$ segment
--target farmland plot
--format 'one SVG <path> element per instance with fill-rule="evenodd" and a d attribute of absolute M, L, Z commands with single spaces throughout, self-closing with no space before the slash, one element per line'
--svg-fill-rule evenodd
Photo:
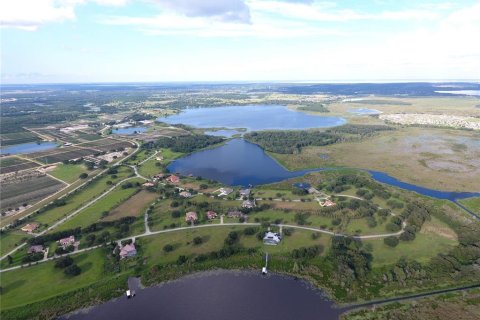
<path fill-rule="evenodd" d="M 32 133 L 27 131 L 22 132 L 9 133 L 1 134 L 0 137 L 0 143 L 3 147 L 4 146 L 19 144 L 33 142 L 37 141 L 41 139 Z"/>
<path fill-rule="evenodd" d="M 2 191 L 0 195 L 0 207 L 2 211 L 9 208 L 14 208 L 20 206 L 25 203 L 32 204 L 56 192 L 66 185 L 46 175 L 31 175 L 24 179 L 20 179 L 12 181 L 7 181 L 6 183 L 2 183 Z"/>
<path fill-rule="evenodd" d="M 33 153 L 29 154 L 28 157 L 44 163 L 49 164 L 61 162 L 65 160 L 71 160 L 98 153 L 100 151 L 93 149 L 87 149 L 72 147 L 68 147 L 49 151 Z"/>
<path fill-rule="evenodd" d="M 13 156 L 9 157 L 4 157 L 0 158 L 0 174 L 2 174 L 14 172 L 27 169 L 34 168 L 40 166 L 37 163 L 23 159 Z"/>

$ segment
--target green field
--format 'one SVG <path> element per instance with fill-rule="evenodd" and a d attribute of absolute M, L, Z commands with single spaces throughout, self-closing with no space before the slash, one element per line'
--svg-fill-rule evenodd
<path fill-rule="evenodd" d="M 44 300 L 75 289 L 86 286 L 103 278 L 103 271 L 104 255 L 103 250 L 99 249 L 93 251 L 73 256 L 74 261 L 82 270 L 81 276 L 71 277 L 65 275 L 61 269 L 54 268 L 54 262 L 48 262 L 10 272 L 2 273 L 2 293 L 1 298 L 2 310 L 38 301 Z"/>
<path fill-rule="evenodd" d="M 1 233 L 0 236 L 0 255 L 4 256 L 3 255 L 12 250 L 17 246 L 15 245 L 21 244 L 23 239 L 28 238 L 32 237 L 31 236 L 19 230 L 18 230 L 6 233 Z"/>
<path fill-rule="evenodd" d="M 80 174 L 87 171 L 86 167 L 82 164 L 75 165 L 71 164 L 66 165 L 64 164 L 58 164 L 55 169 L 48 173 L 55 177 L 68 183 L 72 183 L 78 179 Z"/>
<path fill-rule="evenodd" d="M 86 227 L 100 220 L 103 212 L 112 210 L 112 209 L 128 199 L 139 190 L 135 188 L 130 188 L 124 189 L 119 185 L 107 195 L 83 210 L 51 232 L 72 229 L 78 227 Z M 131 183 L 144 181 L 141 179 L 134 178 L 128 181 Z"/>
<path fill-rule="evenodd" d="M 105 183 L 108 181 L 117 182 L 128 176 L 132 173 L 131 169 L 126 167 L 122 167 L 117 175 L 117 178 L 113 178 L 109 175 L 96 179 L 90 184 L 80 190 L 65 198 L 66 204 L 62 206 L 56 207 L 55 206 L 44 211 L 39 214 L 32 216 L 32 220 L 39 223 L 49 225 L 53 223 L 83 205 L 111 187 Z"/>
<path fill-rule="evenodd" d="M 157 165 L 159 162 L 163 166 L 165 166 L 173 160 L 183 155 L 184 153 L 174 152 L 169 149 L 164 149 L 162 148 L 156 156 L 142 164 L 139 168 L 139 174 L 146 176 L 152 176 L 162 171 L 162 167 Z M 163 157 L 163 161 L 157 161 L 155 157 Z M 147 157 L 154 153 L 149 154 L 142 157 L 144 158 L 149 158 Z"/>
<path fill-rule="evenodd" d="M 480 214 L 480 197 L 473 197 L 471 198 L 470 198 L 459 200 L 460 203 L 475 213 Z"/>

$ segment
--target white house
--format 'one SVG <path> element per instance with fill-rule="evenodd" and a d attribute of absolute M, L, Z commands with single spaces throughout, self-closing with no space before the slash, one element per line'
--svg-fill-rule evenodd
<path fill-rule="evenodd" d="M 280 243 L 281 239 L 281 235 L 277 233 L 275 233 L 268 231 L 265 235 L 263 239 L 264 244 L 269 245 L 276 245 Z"/>

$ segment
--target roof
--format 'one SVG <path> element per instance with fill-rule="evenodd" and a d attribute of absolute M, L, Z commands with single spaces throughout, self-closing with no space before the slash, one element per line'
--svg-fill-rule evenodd
<path fill-rule="evenodd" d="M 72 234 L 71 236 L 64 238 L 63 238 L 57 241 L 62 245 L 69 244 L 71 244 L 75 242 L 75 238 Z"/>
<path fill-rule="evenodd" d="M 128 244 L 122 247 L 120 252 L 120 256 L 125 257 L 125 256 L 134 255 L 138 252 L 137 251 L 134 244 L 132 243 L 133 244 Z"/>
<path fill-rule="evenodd" d="M 198 218 L 197 213 L 195 212 L 187 212 L 186 215 L 186 221 L 197 220 Z"/>
<path fill-rule="evenodd" d="M 43 252 L 44 250 L 43 246 L 41 245 L 32 245 L 34 246 L 30 246 L 29 250 L 28 248 L 28 253 L 34 253 Z"/>
<path fill-rule="evenodd" d="M 22 231 L 27 232 L 31 232 L 35 230 L 38 226 L 38 224 L 36 223 L 31 223 L 27 224 L 21 228 Z"/>

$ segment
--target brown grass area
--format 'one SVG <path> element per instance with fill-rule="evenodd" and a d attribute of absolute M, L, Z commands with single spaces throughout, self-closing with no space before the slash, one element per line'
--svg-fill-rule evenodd
<path fill-rule="evenodd" d="M 445 227 L 433 224 L 430 222 L 426 222 L 422 227 L 420 233 L 425 234 L 435 234 L 442 237 L 447 238 L 447 239 L 457 241 L 458 237 L 456 233 L 451 229 L 449 227 Z"/>
<path fill-rule="evenodd" d="M 435 189 L 449 191 L 478 191 L 478 176 L 480 176 L 480 151 L 479 134 L 471 131 L 407 127 L 391 132 L 384 132 L 374 137 L 358 142 L 349 142 L 321 147 L 312 147 L 304 148 L 300 154 L 287 155 L 271 154 L 290 170 L 309 168 L 335 166 L 343 166 L 368 169 L 385 172 L 403 181 Z M 322 159 L 321 155 L 328 155 L 328 159 Z"/>
<path fill-rule="evenodd" d="M 156 199 L 158 195 L 154 193 L 142 190 L 114 209 L 104 220 L 107 221 L 117 220 L 118 219 L 127 216 L 140 216 L 144 211 L 148 205 Z"/>

